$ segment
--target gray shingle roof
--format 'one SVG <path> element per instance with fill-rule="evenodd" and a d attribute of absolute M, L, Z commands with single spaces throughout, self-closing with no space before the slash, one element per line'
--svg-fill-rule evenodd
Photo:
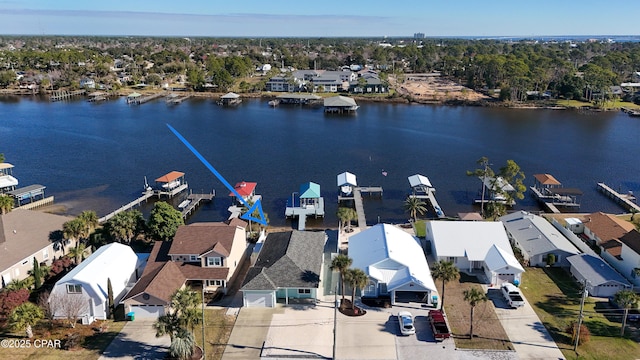
<path fill-rule="evenodd" d="M 325 239 L 325 232 L 319 232 L 295 231 L 272 233 L 266 239 L 254 266 L 248 271 L 242 290 L 274 290 L 280 288 L 317 288 L 319 285 Z"/>

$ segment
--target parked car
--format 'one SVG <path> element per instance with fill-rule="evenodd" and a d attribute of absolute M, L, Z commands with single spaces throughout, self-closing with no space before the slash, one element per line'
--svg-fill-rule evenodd
<path fill-rule="evenodd" d="M 524 300 L 518 288 L 510 283 L 505 283 L 501 285 L 502 293 L 507 303 L 511 308 L 515 308 L 524 306 Z"/>
<path fill-rule="evenodd" d="M 397 316 L 398 318 L 399 323 L 400 331 L 402 335 L 410 335 L 415 334 L 415 330 L 413 317 L 411 313 L 406 311 L 400 311 Z"/>

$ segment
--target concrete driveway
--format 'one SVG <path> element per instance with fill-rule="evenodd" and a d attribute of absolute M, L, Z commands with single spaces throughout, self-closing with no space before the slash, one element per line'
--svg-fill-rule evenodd
<path fill-rule="evenodd" d="M 143 320 L 137 319 L 126 324 L 116 338 L 109 345 L 104 352 L 99 358 L 99 360 L 112 360 L 114 359 L 141 360 L 164 359 L 169 350 L 170 342 L 169 335 L 158 338 L 155 336 L 156 332 L 153 327 L 154 320 Z"/>
<path fill-rule="evenodd" d="M 518 355 L 519 359 L 564 359 L 563 355 L 525 297 L 525 306 L 515 309 L 509 308 L 499 291 L 489 291 L 489 297 L 494 302 L 496 314 L 502 325 L 509 337 Z"/>
<path fill-rule="evenodd" d="M 284 312 L 284 308 L 280 307 L 274 308 L 240 308 L 235 324 L 222 357 L 224 359 L 259 359 L 263 345 L 269 331 L 274 314 L 280 314 Z"/>

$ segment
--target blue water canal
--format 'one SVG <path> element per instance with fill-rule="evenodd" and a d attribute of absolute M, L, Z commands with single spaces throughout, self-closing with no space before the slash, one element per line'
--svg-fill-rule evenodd
<path fill-rule="evenodd" d="M 222 108 L 210 99 L 193 99 L 176 106 L 169 106 L 162 100 L 131 107 L 122 99 L 96 104 L 82 100 L 53 103 L 32 98 L 2 97 L 0 101 L 0 150 L 14 167 L 14 175 L 23 187 L 34 183 L 47 185 L 47 195 L 54 195 L 70 216 L 91 208 L 101 216 L 140 196 L 145 175 L 150 181 L 173 170 L 183 171 L 193 192 L 218 191 L 213 203 L 200 209 L 189 221 L 217 221 L 225 219 L 230 201 L 227 190 L 169 130 L 165 124 L 171 124 L 232 184 L 241 180 L 258 182 L 257 192 L 263 196 L 263 207 L 273 225 L 282 226 L 289 224 L 284 217 L 285 203 L 303 182 L 313 181 L 320 184 L 326 205 L 327 217 L 307 224 L 318 227 L 336 227 L 337 192 L 336 175 L 345 171 L 355 173 L 361 186 L 383 186 L 383 198 L 364 197 L 368 223 L 406 221 L 408 216 L 401 208 L 410 189 L 407 177 L 417 173 L 427 176 L 435 187 L 437 200 L 447 215 L 476 210 L 472 203 L 480 186 L 478 179 L 467 177 L 465 171 L 474 169 L 478 158 L 487 155 L 496 170 L 508 159 L 515 159 L 527 176 L 526 185 L 532 185 L 534 173 L 551 173 L 567 187 L 579 187 L 583 192 L 581 211 L 624 212 L 621 208 L 596 191 L 596 182 L 603 181 L 616 189 L 640 191 L 640 162 L 639 158 L 640 120 L 617 112 L 592 113 L 564 110 L 534 110 L 363 103 L 355 116 L 328 116 L 319 108 L 284 107 L 272 108 L 263 100 L 246 100 L 236 108 Z M 528 194 L 515 208 L 540 210 Z"/>

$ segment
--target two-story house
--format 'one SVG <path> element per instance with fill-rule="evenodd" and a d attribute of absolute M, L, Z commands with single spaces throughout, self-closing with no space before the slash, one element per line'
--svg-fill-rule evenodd
<path fill-rule="evenodd" d="M 624 277 L 636 286 L 640 286 L 640 232 L 634 229 L 628 232 L 617 239 L 613 239 L 602 245 L 603 250 L 601 253 L 602 258 L 604 259 Z"/>
<path fill-rule="evenodd" d="M 172 294 L 187 285 L 199 291 L 212 292 L 226 293 L 229 285 L 235 280 L 237 270 L 244 258 L 246 247 L 246 223 L 238 219 L 234 219 L 226 223 L 215 222 L 195 223 L 179 227 L 172 241 L 155 243 L 141 278 L 123 299 L 126 312 L 134 312 L 136 317 L 153 318 L 164 314 L 169 306 Z"/>
<path fill-rule="evenodd" d="M 71 219 L 67 217 L 36 211 L 20 209 L 19 208 L 0 216 L 0 273 L 1 277 L 0 289 L 14 280 L 23 280 L 29 276 L 28 272 L 33 269 L 33 257 L 39 262 L 50 265 L 54 258 L 58 258 L 64 255 L 68 248 L 75 246 L 75 242 L 63 238 L 62 231 L 63 224 Z"/>

